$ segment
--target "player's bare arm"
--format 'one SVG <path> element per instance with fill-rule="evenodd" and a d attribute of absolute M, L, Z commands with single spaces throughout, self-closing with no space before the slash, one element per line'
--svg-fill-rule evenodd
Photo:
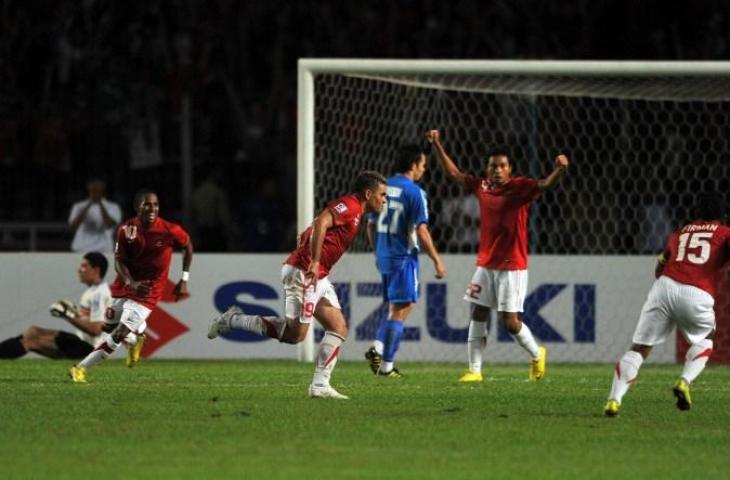
<path fill-rule="evenodd" d="M 138 281 L 132 278 L 132 276 L 128 268 L 124 262 L 119 259 L 115 259 L 115 269 L 122 278 L 125 284 L 139 296 L 145 296 L 149 294 L 151 290 L 151 283 L 148 281 Z"/>
<path fill-rule="evenodd" d="M 366 232 L 368 243 L 371 249 L 374 249 L 374 241 L 375 235 L 376 223 L 377 222 L 373 221 L 372 222 L 368 222 L 366 230 Z"/>
<path fill-rule="evenodd" d="M 446 268 L 438 252 L 435 247 L 428 227 L 425 223 L 421 223 L 416 230 L 420 245 L 422 246 L 427 254 L 433 262 L 436 273 L 435 272 L 435 277 L 439 279 L 445 278 L 447 274 Z"/>
<path fill-rule="evenodd" d="M 556 185 L 567 169 L 570 163 L 568 158 L 565 154 L 560 154 L 555 159 L 555 165 L 553 171 L 545 178 L 538 180 L 538 188 L 543 191 L 551 188 Z"/>
<path fill-rule="evenodd" d="M 661 252 L 657 257 L 657 262 L 655 268 L 655 278 L 657 278 L 661 276 L 663 272 L 665 264 L 666 264 L 666 258 L 667 253 L 665 252 Z"/>
<path fill-rule="evenodd" d="M 324 209 L 315 219 L 313 223 L 311 243 L 311 262 L 307 271 L 305 277 L 309 285 L 316 286 L 317 281 L 319 274 L 319 270 L 322 247 L 327 230 L 334 225 L 334 218 L 332 212 L 328 209 Z"/>
<path fill-rule="evenodd" d="M 95 337 L 99 335 L 103 332 L 104 322 L 94 322 L 90 321 L 88 314 L 85 315 L 79 312 L 72 318 L 65 319 L 74 326 L 85 333 Z"/>
<path fill-rule="evenodd" d="M 188 288 L 188 283 L 189 273 L 194 251 L 192 240 L 188 240 L 187 244 L 183 248 L 183 254 L 182 273 L 181 278 L 176 285 L 173 293 L 178 301 L 182 297 L 189 295 Z"/>
<path fill-rule="evenodd" d="M 447 153 L 444 148 L 440 140 L 440 132 L 436 129 L 432 129 L 427 132 L 426 135 L 427 140 L 434 146 L 438 160 L 445 172 L 447 177 L 451 180 L 462 185 L 465 185 L 466 174 L 462 173 Z"/>
<path fill-rule="evenodd" d="M 103 329 L 103 322 L 91 322 L 88 309 L 83 309 L 79 310 L 71 301 L 61 299 L 51 305 L 50 310 L 51 315 L 58 318 L 62 318 L 80 330 L 92 336 L 96 336 L 100 335 Z"/>

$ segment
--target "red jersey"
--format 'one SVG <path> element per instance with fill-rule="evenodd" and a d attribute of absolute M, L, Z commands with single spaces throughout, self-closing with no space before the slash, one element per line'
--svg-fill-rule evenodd
<path fill-rule="evenodd" d="M 541 195 L 536 179 L 524 177 L 513 177 L 502 185 L 497 185 L 484 178 L 467 176 L 465 180 L 466 187 L 476 195 L 480 205 L 480 242 L 477 261 L 477 265 L 486 268 L 504 270 L 527 270 L 527 220 L 530 203 Z"/>
<path fill-rule="evenodd" d="M 122 297 L 136 301 L 150 308 L 154 308 L 162 296 L 164 288 L 168 280 L 168 274 L 174 247 L 185 247 L 189 241 L 189 236 L 183 228 L 176 224 L 166 221 L 159 217 L 147 228 L 143 228 L 141 221 L 136 217 L 125 222 L 118 228 L 115 249 L 115 258 L 126 265 L 132 277 L 136 281 L 147 280 L 153 282 L 149 295 L 144 297 L 139 296 L 125 285 L 121 276 L 117 275 L 111 286 L 112 296 L 116 298 Z"/>
<path fill-rule="evenodd" d="M 322 246 L 320 258 L 320 269 L 318 278 L 322 278 L 328 275 L 330 270 L 347 250 L 358 233 L 363 212 L 360 201 L 355 195 L 347 195 L 331 201 L 326 207 L 332 214 L 334 218 L 334 226 L 327 230 Z M 310 226 L 300 235 L 297 247 L 288 257 L 285 262 L 302 270 L 306 271 L 311 263 L 311 248 L 312 226 Z"/>
<path fill-rule="evenodd" d="M 730 228 L 717 221 L 695 221 L 684 226 L 671 234 L 664 249 L 663 255 L 665 262 L 662 274 L 684 284 L 691 285 L 706 291 L 714 297 L 718 280 L 718 274 L 723 266 L 730 258 Z"/>

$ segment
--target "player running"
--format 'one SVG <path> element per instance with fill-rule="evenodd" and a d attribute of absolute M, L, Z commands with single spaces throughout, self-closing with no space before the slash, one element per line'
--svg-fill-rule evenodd
<path fill-rule="evenodd" d="M 458 379 L 462 382 L 483 382 L 482 367 L 482 357 L 487 341 L 487 323 L 491 309 L 496 309 L 501 321 L 514 340 L 526 350 L 531 358 L 528 379 L 539 380 L 545 376 L 546 347 L 538 346 L 528 326 L 519 319 L 518 313 L 522 312 L 528 284 L 527 260 L 527 222 L 529 206 L 544 191 L 556 185 L 568 167 L 569 159 L 563 154 L 556 156 L 554 170 L 544 180 L 525 177 L 512 177 L 512 162 L 506 150 L 489 151 L 485 178 L 463 174 L 448 155 L 441 143 L 439 130 L 430 130 L 425 136 L 434 145 L 439 161 L 449 179 L 463 186 L 478 198 L 480 209 L 480 243 L 477 261 L 477 267 L 463 299 L 471 303 L 471 318 L 469 326 L 467 346 L 469 361 L 469 370 Z"/>
<path fill-rule="evenodd" d="M 303 341 L 314 317 L 326 330 L 317 350 L 313 380 L 309 388 L 309 396 L 315 398 L 349 399 L 344 395 L 339 393 L 330 384 L 330 378 L 340 351 L 348 333 L 348 327 L 344 317 L 333 285 L 328 278 L 329 272 L 346 251 L 359 232 L 363 215 L 373 212 L 379 213 L 386 202 L 385 177 L 373 171 L 363 171 L 355 178 L 352 193 L 332 200 L 315 218 L 312 225 L 299 236 L 298 246 L 287 258 L 281 272 L 285 301 L 285 318 L 245 315 L 238 306 L 233 306 L 211 321 L 207 337 L 212 339 L 229 330 L 245 330 L 276 339 L 283 343 L 296 344 Z"/>
<path fill-rule="evenodd" d="M 106 313 L 106 321 L 113 330 L 109 336 L 80 362 L 69 370 L 69 374 L 75 383 L 86 383 L 87 369 L 107 358 L 119 347 L 121 341 L 131 332 L 141 336 L 146 328 L 146 319 L 162 296 L 164 288 L 167 282 L 173 247 L 183 248 L 182 276 L 175 288 L 174 292 L 177 297 L 188 295 L 187 285 L 193 253 L 193 246 L 189 236 L 179 225 L 167 221 L 159 217 L 159 202 L 156 193 L 146 190 L 136 194 L 134 202 L 138 215 L 118 227 L 115 249 L 115 268 L 118 274 L 111 286 L 113 301 Z"/>
<path fill-rule="evenodd" d="M 397 174 L 387 179 L 387 207 L 378 215 L 368 216 L 368 238 L 375 251 L 377 268 L 382 277 L 383 298 L 389 304 L 388 319 L 380 322 L 374 345 L 364 354 L 374 374 L 389 377 L 401 377 L 400 373 L 393 365 L 404 327 L 404 322 L 413 309 L 419 296 L 419 265 L 418 256 L 420 243 L 433 262 L 437 278 L 445 278 L 446 268 L 433 243 L 428 226 L 428 210 L 426 192 L 415 183 L 423 177 L 427 167 L 427 156 L 418 145 L 406 145 L 399 148 L 396 155 L 395 167 Z"/>
<path fill-rule="evenodd" d="M 636 379 L 640 368 L 654 346 L 663 343 L 676 326 L 690 345 L 683 370 L 673 388 L 677 409 L 689 410 L 691 406 L 690 383 L 700 375 L 712 353 L 715 328 L 714 299 L 719 272 L 730 257 L 730 228 L 723 224 L 725 216 L 725 204 L 718 194 L 707 194 L 700 197 L 691 221 L 670 235 L 664 250 L 659 256 L 655 271 L 656 279 L 643 306 L 633 337 L 631 349 L 624 354 L 616 364 L 609 399 L 604 408 L 604 415 L 611 417 L 618 415 L 623 397 Z"/>

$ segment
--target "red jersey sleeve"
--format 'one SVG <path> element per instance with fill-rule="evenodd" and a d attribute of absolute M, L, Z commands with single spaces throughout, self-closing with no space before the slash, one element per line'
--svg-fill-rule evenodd
<path fill-rule="evenodd" d="M 115 260 L 116 259 L 123 261 L 127 259 L 127 251 L 126 247 L 127 243 L 125 239 L 125 232 L 124 230 L 125 226 L 124 224 L 117 227 L 114 251 Z"/>
<path fill-rule="evenodd" d="M 184 247 L 188 244 L 190 239 L 188 233 L 180 226 L 176 224 L 170 224 L 170 228 L 169 231 L 173 238 L 175 246 L 179 248 Z"/>
<path fill-rule="evenodd" d="M 468 175 L 464 178 L 465 188 L 471 192 L 477 192 L 482 184 L 483 179 L 479 177 Z"/>
<path fill-rule="evenodd" d="M 517 177 L 513 179 L 513 187 L 518 196 L 527 202 L 535 200 L 541 196 L 541 191 L 538 185 L 538 181 L 536 179 L 527 177 Z"/>
<path fill-rule="evenodd" d="M 328 205 L 327 209 L 332 213 L 335 227 L 348 223 L 352 218 L 358 214 L 358 209 L 353 203 L 353 199 L 350 197 L 342 197 L 335 200 Z"/>

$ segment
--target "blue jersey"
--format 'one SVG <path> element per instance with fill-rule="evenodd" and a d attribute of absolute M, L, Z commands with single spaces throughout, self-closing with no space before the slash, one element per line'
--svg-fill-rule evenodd
<path fill-rule="evenodd" d="M 378 216 L 372 215 L 369 220 L 376 222 L 375 246 L 376 262 L 379 271 L 386 274 L 399 270 L 405 260 L 410 257 L 417 260 L 418 248 L 416 229 L 421 223 L 428 223 L 428 211 L 426 193 L 414 182 L 405 176 L 399 174 L 389 178 L 387 182 L 387 205 Z"/>

